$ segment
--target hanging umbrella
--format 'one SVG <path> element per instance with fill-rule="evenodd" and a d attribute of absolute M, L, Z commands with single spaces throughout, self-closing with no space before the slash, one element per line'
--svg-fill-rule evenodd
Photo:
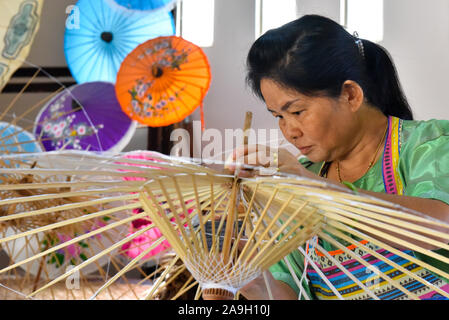
<path fill-rule="evenodd" d="M 113 5 L 118 5 L 127 9 L 133 10 L 152 11 L 169 11 L 173 9 L 177 1 L 175 0 L 106 0 Z"/>
<path fill-rule="evenodd" d="M 0 121 L 0 154 L 4 153 L 8 154 L 12 153 L 37 152 L 42 152 L 41 146 L 34 135 L 20 127 L 7 122 Z"/>
<path fill-rule="evenodd" d="M 116 88 L 117 97 L 124 112 L 140 123 L 153 127 L 166 126 L 181 121 L 193 112 L 198 106 L 202 106 L 202 102 L 209 88 L 211 79 L 210 67 L 206 55 L 199 47 L 179 37 L 171 36 L 167 37 L 159 37 L 148 41 L 140 45 L 129 54 L 123 62 L 117 75 Z M 202 111 L 201 113 L 202 123 L 204 123 Z"/>
<path fill-rule="evenodd" d="M 42 108 L 36 119 L 34 130 L 34 135 L 40 138 L 46 151 L 57 150 L 63 148 L 70 149 L 117 152 L 122 150 L 128 143 L 136 130 L 137 124 L 128 117 L 121 109 L 115 95 L 113 83 L 97 81 L 74 85 L 59 94 Z"/>
<path fill-rule="evenodd" d="M 28 55 L 35 35 L 39 27 L 39 21 L 43 4 L 43 0 L 30 1 L 24 0 L 18 1 L 4 0 L 0 0 L 0 21 L 2 21 L 0 25 L 0 90 L 6 85 L 11 76 L 21 65 Z"/>
<path fill-rule="evenodd" d="M 149 39 L 163 35 L 171 35 L 175 32 L 173 16 L 168 12 L 149 13 L 123 9 L 118 6 L 112 7 L 104 0 L 93 1 L 89 0 L 79 0 L 76 5 L 78 9 L 71 12 L 79 11 L 80 23 L 78 28 L 67 27 L 65 33 L 64 46 L 67 64 L 73 76 L 78 83 L 93 81 L 104 81 L 115 82 L 117 72 L 123 59 L 139 44 Z"/>

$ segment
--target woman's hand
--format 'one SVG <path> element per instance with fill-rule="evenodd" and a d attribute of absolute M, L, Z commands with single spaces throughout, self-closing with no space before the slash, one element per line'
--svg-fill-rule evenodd
<path fill-rule="evenodd" d="M 308 176 L 309 174 L 307 170 L 299 163 L 297 158 L 284 148 L 270 148 L 264 145 L 249 145 L 245 146 L 241 146 L 235 149 L 226 161 L 225 168 L 233 172 L 240 169 L 239 176 L 244 177 L 249 177 L 258 174 L 273 174 L 278 171 L 300 175 Z M 263 167 L 268 169 L 261 172 L 255 172 L 254 167 Z"/>
<path fill-rule="evenodd" d="M 274 300 L 298 300 L 298 296 L 295 292 L 290 286 L 283 282 L 275 279 L 269 271 L 265 271 L 266 282 L 263 274 L 240 289 L 240 293 L 249 300 L 270 300 L 269 290 L 270 290 Z M 267 289 L 267 282 L 269 287 Z"/>

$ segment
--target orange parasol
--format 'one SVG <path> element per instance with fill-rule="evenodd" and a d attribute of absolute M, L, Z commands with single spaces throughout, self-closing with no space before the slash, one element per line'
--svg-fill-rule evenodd
<path fill-rule="evenodd" d="M 210 67 L 206 56 L 200 47 L 177 36 L 166 36 L 149 40 L 136 47 L 123 61 L 117 75 L 116 86 L 116 94 L 123 111 L 139 123 L 154 127 L 166 126 L 181 121 L 189 115 L 200 105 L 202 125 L 204 129 L 202 102 L 209 88 L 211 79 Z"/>

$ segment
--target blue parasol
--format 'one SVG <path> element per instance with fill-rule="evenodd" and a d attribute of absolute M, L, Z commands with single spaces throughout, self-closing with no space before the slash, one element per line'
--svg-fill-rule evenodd
<path fill-rule="evenodd" d="M 138 44 L 159 36 L 171 35 L 175 33 L 174 20 L 170 12 L 152 12 L 129 10 L 119 6 L 111 6 L 106 0 L 79 0 L 70 14 L 79 16 L 79 26 L 67 25 L 65 32 L 64 47 L 67 64 L 73 76 L 78 83 L 97 81 L 105 81 L 115 83 L 116 75 L 123 60 Z"/>
<path fill-rule="evenodd" d="M 156 10 L 168 11 L 172 10 L 175 6 L 177 1 L 175 0 L 107 0 L 108 2 L 112 2 L 118 5 L 131 10 L 157 11 Z"/>
<path fill-rule="evenodd" d="M 10 123 L 4 122 L 0 122 L 0 154 L 21 153 L 28 153 L 41 152 L 43 151 L 39 142 L 33 134 L 27 131 L 20 127 Z"/>

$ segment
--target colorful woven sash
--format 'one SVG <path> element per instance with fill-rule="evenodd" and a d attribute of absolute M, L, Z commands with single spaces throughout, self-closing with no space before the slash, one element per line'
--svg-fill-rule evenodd
<path fill-rule="evenodd" d="M 334 290 L 345 299 L 374 299 L 369 294 L 341 270 L 336 264 L 340 264 L 354 276 L 374 294 L 380 299 L 390 300 L 395 299 L 410 299 L 409 292 L 422 299 L 448 299 L 420 282 L 367 252 L 366 248 L 373 250 L 384 257 L 409 271 L 445 292 L 449 292 L 449 284 L 418 265 L 362 239 L 359 246 L 354 245 L 346 247 L 372 266 L 368 268 L 341 250 L 332 251 L 327 253 L 334 259 L 330 259 L 315 248 L 309 250 L 310 241 L 307 244 L 306 251 L 317 268 L 313 268 L 309 263 L 307 267 L 307 275 L 313 291 L 319 299 L 339 299 Z M 403 195 L 403 184 L 398 173 L 398 165 L 401 146 L 402 120 L 391 116 L 388 119 L 387 137 L 385 141 L 382 168 L 384 186 L 386 193 Z M 400 290 L 378 275 L 379 271 L 393 280 L 398 281 L 404 289 Z M 413 251 L 404 251 L 404 253 L 413 256 Z M 324 274 L 328 282 L 321 279 Z M 333 288 L 329 287 L 330 282 Z"/>

